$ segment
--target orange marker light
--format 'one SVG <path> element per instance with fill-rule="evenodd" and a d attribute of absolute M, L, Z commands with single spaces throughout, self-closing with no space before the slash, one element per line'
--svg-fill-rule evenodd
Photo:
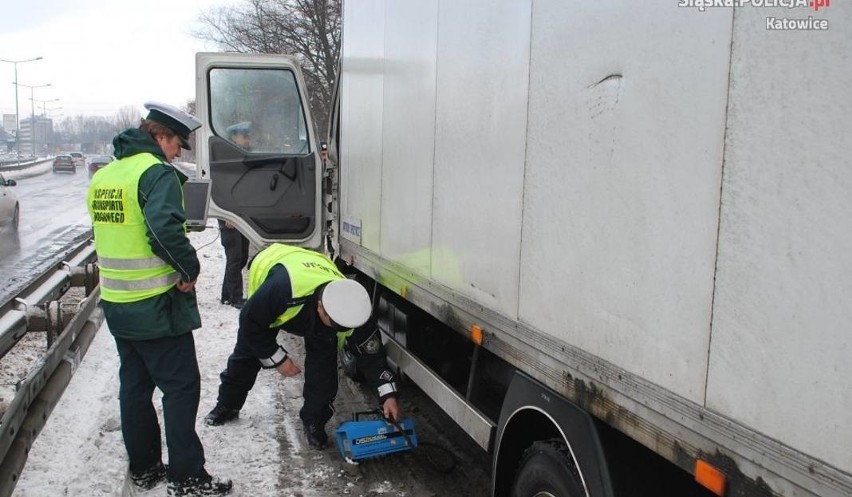
<path fill-rule="evenodd" d="M 724 474 L 720 470 L 703 460 L 697 458 L 695 466 L 695 480 L 700 484 L 718 496 L 723 497 L 725 493 L 726 479 Z"/>
<path fill-rule="evenodd" d="M 471 340 L 478 346 L 482 346 L 483 337 L 483 333 L 481 328 L 477 325 L 472 325 L 470 330 L 471 332 Z"/>

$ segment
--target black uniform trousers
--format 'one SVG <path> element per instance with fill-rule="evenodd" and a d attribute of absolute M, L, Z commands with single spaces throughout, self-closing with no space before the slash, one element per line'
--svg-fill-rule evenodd
<path fill-rule="evenodd" d="M 235 228 L 226 228 L 224 221 L 219 221 L 221 243 L 224 248 L 226 259 L 225 268 L 221 292 L 221 301 L 235 303 L 243 300 L 243 287 L 242 270 L 247 264 L 249 252 L 249 243 L 247 238 L 241 234 L 239 230 Z"/>
<path fill-rule="evenodd" d="M 143 341 L 131 341 L 115 337 L 121 364 L 119 372 L 120 386 L 119 395 L 122 433 L 130 464 L 130 470 L 139 472 L 147 469 L 161 461 L 161 432 L 152 398 L 155 386 L 163 392 L 162 404 L 166 439 L 169 457 L 168 480 L 181 481 L 191 477 L 202 477 L 207 474 L 204 469 L 205 460 L 203 447 L 195 430 L 195 426 L 200 396 L 200 376 L 195 350 L 193 334 L 189 332 L 181 335 Z"/>
<path fill-rule="evenodd" d="M 306 352 L 304 367 L 303 406 L 300 411 L 300 419 L 323 426 L 334 414 L 333 402 L 338 390 L 337 357 L 337 339 L 335 333 L 314 328 L 303 335 L 289 332 L 304 337 Z M 228 360 L 226 369 L 220 374 L 221 383 L 219 388 L 218 403 L 232 409 L 242 409 L 248 394 L 253 386 L 261 366 L 258 360 L 249 349 L 247 340 L 238 332 L 237 342 L 233 351 Z M 268 333 L 276 333 L 276 329 L 270 329 Z"/>

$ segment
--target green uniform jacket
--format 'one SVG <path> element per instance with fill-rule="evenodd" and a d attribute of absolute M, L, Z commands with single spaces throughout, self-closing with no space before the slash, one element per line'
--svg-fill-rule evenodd
<path fill-rule="evenodd" d="M 146 221 L 146 234 L 153 252 L 177 271 L 183 281 L 195 281 L 199 275 L 200 265 L 194 248 L 190 243 L 184 231 L 185 215 L 181 185 L 188 177 L 167 163 L 159 146 L 148 133 L 137 129 L 128 129 L 113 138 L 115 157 L 119 159 L 145 152 L 150 153 L 161 159 L 162 163 L 148 169 L 140 178 L 138 186 L 138 195 Z M 111 333 L 117 337 L 130 340 L 147 340 L 187 333 L 201 326 L 195 292 L 183 293 L 173 287 L 163 294 L 134 303 L 121 303 L 101 302 Z M 180 182 L 176 181 L 176 172 Z"/>

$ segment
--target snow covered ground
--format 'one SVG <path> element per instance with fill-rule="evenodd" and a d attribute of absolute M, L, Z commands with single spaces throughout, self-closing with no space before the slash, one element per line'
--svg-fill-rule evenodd
<path fill-rule="evenodd" d="M 46 161 L 28 168 L 17 170 L 8 171 L 3 173 L 5 178 L 17 180 L 40 175 L 52 170 L 52 161 Z"/>
<path fill-rule="evenodd" d="M 203 264 L 197 288 L 203 327 L 194 333 L 202 380 L 202 390 L 197 429 L 205 448 L 208 471 L 215 476 L 233 479 L 235 496 L 247 496 L 396 495 L 403 496 L 440 495 L 423 476 L 408 457 L 384 458 L 354 466 L 342 461 L 334 446 L 318 452 L 307 447 L 299 418 L 303 377 L 284 378 L 272 370 L 262 371 L 237 422 L 219 427 L 208 427 L 200 420 L 215 404 L 218 386 L 218 377 L 234 344 L 238 317 L 238 310 L 218 303 L 224 264 L 224 255 L 216 228 L 189 234 Z M 118 395 L 118 358 L 111 335 L 104 324 L 99 331 L 81 365 L 33 447 L 14 494 L 20 497 L 84 496 L 88 497 L 132 495 L 126 482 L 126 457 L 120 429 Z M 341 380 L 336 417 L 326 429 L 333 437 L 333 427 L 350 417 L 349 413 L 375 407 L 375 402 L 359 385 Z M 284 344 L 295 358 L 304 357 L 301 339 L 286 336 Z M 163 484 L 147 492 L 139 492 L 135 495 L 165 496 L 166 490 Z M 454 495 L 478 495 L 461 489 Z M 159 399 L 154 402 L 162 416 Z M 471 479 L 460 474 L 459 482 Z"/>

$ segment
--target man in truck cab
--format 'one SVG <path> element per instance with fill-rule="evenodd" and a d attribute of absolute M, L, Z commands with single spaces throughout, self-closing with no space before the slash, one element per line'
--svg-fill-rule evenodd
<path fill-rule="evenodd" d="M 251 122 L 247 121 L 245 122 L 241 122 L 230 126 L 225 129 L 229 140 L 240 147 L 245 150 L 249 150 L 250 144 Z"/>
<path fill-rule="evenodd" d="M 216 426 L 236 419 L 261 368 L 275 368 L 282 376 L 291 377 L 300 373 L 301 369 L 276 339 L 279 328 L 304 338 L 306 353 L 305 361 L 304 404 L 300 411 L 308 444 L 315 449 L 323 449 L 329 441 L 324 427 L 334 412 L 332 405 L 338 389 L 337 351 L 345 346 L 355 355 L 358 369 L 377 392 L 384 416 L 390 420 L 399 420 L 401 416 L 395 376 L 388 366 L 368 295 L 361 283 L 345 277 L 328 257 L 320 253 L 279 243 L 271 245 L 258 253 L 249 265 L 248 299 L 241 311 L 236 345 L 220 378 L 221 382 L 216 406 L 205 418 L 206 424 Z"/>
<path fill-rule="evenodd" d="M 242 269 L 246 266 L 249 255 L 249 240 L 230 222 L 219 219 L 218 224 L 220 231 L 220 240 L 225 252 L 226 261 L 221 290 L 220 302 L 224 305 L 229 305 L 239 309 L 244 305 Z M 228 127 L 226 131 L 230 140 L 245 150 L 249 150 L 251 126 L 251 122 L 241 122 Z"/>

